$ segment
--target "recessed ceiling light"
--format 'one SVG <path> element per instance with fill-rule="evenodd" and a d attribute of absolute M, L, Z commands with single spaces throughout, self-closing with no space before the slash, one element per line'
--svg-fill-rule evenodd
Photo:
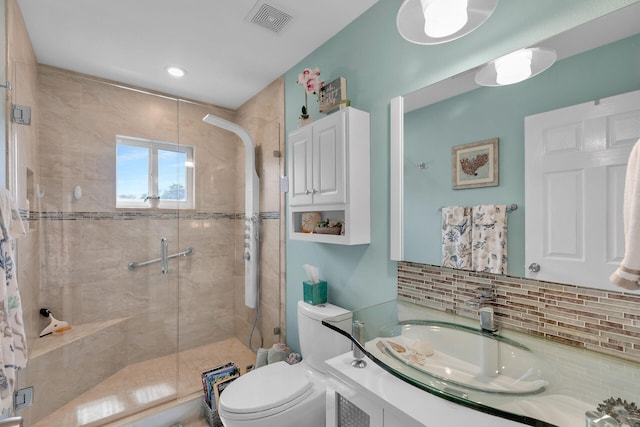
<path fill-rule="evenodd" d="M 178 78 L 182 77 L 186 74 L 186 70 L 180 67 L 174 66 L 167 66 L 165 68 L 167 72 L 168 73 L 172 76 Z"/>

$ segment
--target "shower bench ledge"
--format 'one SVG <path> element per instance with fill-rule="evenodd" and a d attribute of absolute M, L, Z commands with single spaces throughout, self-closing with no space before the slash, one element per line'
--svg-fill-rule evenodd
<path fill-rule="evenodd" d="M 30 346 L 29 353 L 29 359 L 33 360 L 50 352 L 72 343 L 93 335 L 101 331 L 123 322 L 132 317 L 125 317 L 105 321 L 78 325 L 73 325 L 72 330 L 63 334 L 58 336 L 51 334 L 40 338 L 36 338 Z"/>

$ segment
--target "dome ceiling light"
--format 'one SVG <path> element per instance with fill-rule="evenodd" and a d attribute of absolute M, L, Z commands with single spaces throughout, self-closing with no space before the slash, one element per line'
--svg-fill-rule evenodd
<path fill-rule="evenodd" d="M 537 75 L 549 68 L 556 60 L 557 56 L 555 51 L 551 49 L 537 47 L 521 49 L 496 59 L 481 67 L 475 76 L 475 82 L 482 86 L 500 86 L 518 83 Z"/>
<path fill-rule="evenodd" d="M 402 37 L 413 43 L 427 45 L 445 43 L 459 38 L 475 30 L 487 20 L 496 8 L 498 0 L 405 0 L 399 9 L 396 21 L 397 28 Z"/>

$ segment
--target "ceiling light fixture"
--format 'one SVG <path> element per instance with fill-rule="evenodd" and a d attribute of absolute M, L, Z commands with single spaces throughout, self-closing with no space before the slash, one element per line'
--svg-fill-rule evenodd
<path fill-rule="evenodd" d="M 551 49 L 537 47 L 521 49 L 496 59 L 481 67 L 475 76 L 476 83 L 482 86 L 500 86 L 518 83 L 537 75 L 549 68 L 555 61 L 557 57 L 556 52 Z"/>
<path fill-rule="evenodd" d="M 531 67 L 533 54 L 531 50 L 523 49 L 511 53 L 495 60 L 496 82 L 501 85 L 506 85 L 518 83 L 529 78 L 532 73 Z"/>
<path fill-rule="evenodd" d="M 413 43 L 427 45 L 439 44 L 454 40 L 469 34 L 480 26 L 489 18 L 496 8 L 498 0 L 405 0 L 399 9 L 396 21 L 397 28 L 402 37 Z"/>
<path fill-rule="evenodd" d="M 180 78 L 186 75 L 186 70 L 180 67 L 174 66 L 167 66 L 165 68 L 168 74 L 172 76 L 173 77 Z"/>
<path fill-rule="evenodd" d="M 468 0 L 421 0 L 421 4 L 425 20 L 424 31 L 427 36 L 435 38 L 440 38 L 445 37 L 460 31 L 468 21 L 468 11 L 467 13 Z"/>

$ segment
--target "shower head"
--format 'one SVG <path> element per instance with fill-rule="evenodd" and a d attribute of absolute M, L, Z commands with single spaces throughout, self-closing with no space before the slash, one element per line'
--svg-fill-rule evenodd
<path fill-rule="evenodd" d="M 245 147 L 245 167 L 247 206 L 247 216 L 249 217 L 259 212 L 259 179 L 256 170 L 255 160 L 254 143 L 251 137 L 245 128 L 235 123 L 211 114 L 207 114 L 202 120 L 207 123 L 231 132 L 239 136 Z"/>
<path fill-rule="evenodd" d="M 210 124 L 238 134 L 238 130 L 243 131 L 245 130 L 235 123 L 231 122 L 227 120 L 211 114 L 207 114 L 202 120 L 205 122 Z"/>

